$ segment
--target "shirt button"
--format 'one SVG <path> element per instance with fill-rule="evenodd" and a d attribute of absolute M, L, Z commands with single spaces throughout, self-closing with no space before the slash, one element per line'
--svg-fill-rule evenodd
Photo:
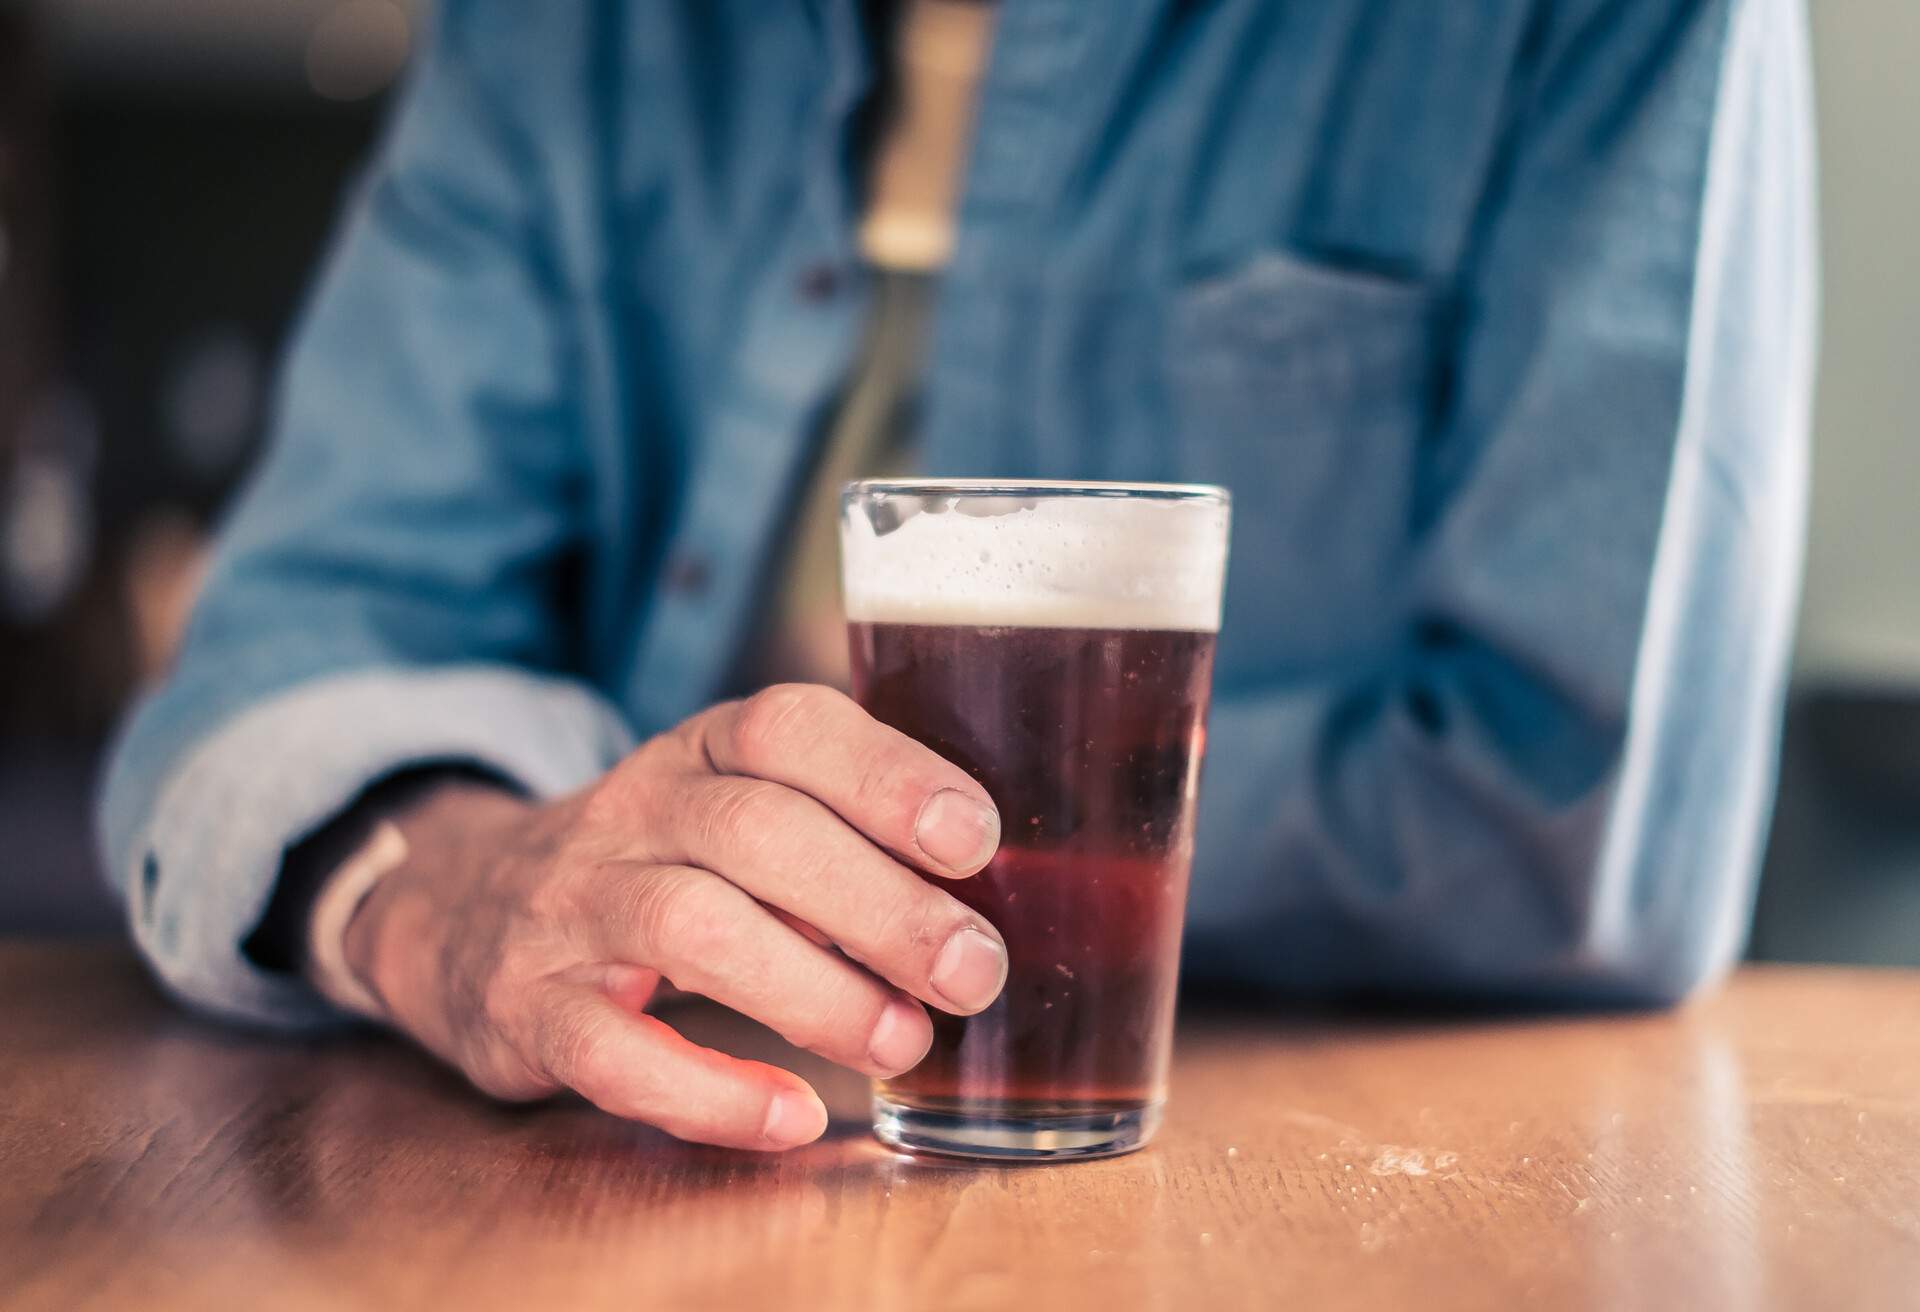
<path fill-rule="evenodd" d="M 157 854 L 150 850 L 144 855 L 141 868 L 138 901 L 143 922 L 150 922 L 154 913 L 154 902 L 159 876 L 159 864 Z"/>
<path fill-rule="evenodd" d="M 665 569 L 663 579 L 665 588 L 673 595 L 684 597 L 696 597 L 704 594 L 711 584 L 711 567 L 705 557 L 690 553 L 681 553 L 670 558 Z"/>
<path fill-rule="evenodd" d="M 823 262 L 811 265 L 801 272 L 797 280 L 796 287 L 800 299 L 810 304 L 821 304 L 833 298 L 841 286 L 841 273 L 833 264 Z"/>

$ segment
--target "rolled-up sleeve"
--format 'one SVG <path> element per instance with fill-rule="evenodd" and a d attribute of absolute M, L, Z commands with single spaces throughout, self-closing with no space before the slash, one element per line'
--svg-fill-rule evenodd
<path fill-rule="evenodd" d="M 1397 648 L 1283 687 L 1236 690 L 1216 707 L 1197 861 L 1191 962 L 1206 971 L 1297 987 L 1417 989 L 1540 999 L 1653 1002 L 1677 999 L 1726 968 L 1743 942 L 1772 792 L 1776 741 L 1799 579 L 1814 298 L 1809 95 L 1801 9 L 1795 0 L 1734 0 L 1730 3 L 1546 4 L 1510 137 L 1461 276 L 1449 379 L 1423 459 Z"/>
<path fill-rule="evenodd" d="M 167 985 L 191 1004 L 258 1022 L 298 1022 L 324 1013 L 300 982 L 255 968 L 240 948 L 269 900 L 284 851 L 385 775 L 439 761 L 479 766 L 540 795 L 576 788 L 619 757 L 628 740 L 620 715 L 581 673 L 581 621 L 571 604 L 589 549 L 586 461 L 577 405 L 574 291 L 557 248 L 548 164 L 519 111 L 544 99 L 537 50 L 483 26 L 512 11 L 448 0 L 297 330 L 277 397 L 268 452 L 220 539 L 175 669 L 126 725 L 112 752 L 98 824 L 107 870 L 126 898 L 137 942 Z"/>

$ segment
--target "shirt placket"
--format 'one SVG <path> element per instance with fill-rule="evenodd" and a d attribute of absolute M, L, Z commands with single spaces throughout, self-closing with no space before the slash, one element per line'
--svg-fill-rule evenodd
<path fill-rule="evenodd" d="M 1096 58 L 1103 27 L 1120 15 L 1080 0 L 1002 0 L 992 51 L 976 108 L 974 138 L 959 205 L 957 240 L 931 330 L 924 397 L 926 469 L 945 475 L 1021 476 L 1060 466 L 1072 456 L 1049 445 L 1063 436 L 1034 432 L 1022 413 L 1032 389 L 1026 331 L 1042 295 L 1038 271 L 1046 259 L 1045 220 L 1055 204 L 1069 165 L 1075 128 L 1073 90 L 1088 60 Z"/>
<path fill-rule="evenodd" d="M 752 292 L 732 372 L 693 445 L 679 523 L 650 600 L 649 615 L 622 680 L 626 703 L 642 733 L 656 731 L 686 717 L 717 696 L 748 629 L 771 537 L 788 523 L 791 499 L 806 474 L 810 437 L 852 357 L 869 298 L 869 284 L 854 262 L 856 191 L 849 150 L 851 121 L 873 73 L 855 0 L 820 0 L 819 14 L 829 73 L 803 171 L 800 203 L 760 286 Z"/>

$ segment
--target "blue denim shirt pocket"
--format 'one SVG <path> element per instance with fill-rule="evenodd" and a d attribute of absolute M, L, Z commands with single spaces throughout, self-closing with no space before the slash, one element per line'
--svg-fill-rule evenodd
<path fill-rule="evenodd" d="M 1425 284 L 1311 263 L 1286 253 L 1268 252 L 1220 277 L 1191 282 L 1177 292 L 1166 339 L 1168 400 L 1181 478 L 1227 485 L 1234 495 L 1234 534 L 1219 671 L 1223 683 L 1311 670 L 1344 656 L 1377 651 L 1398 623 L 1396 597 L 1408 545 L 1416 460 L 1432 409 L 1437 295 Z"/>

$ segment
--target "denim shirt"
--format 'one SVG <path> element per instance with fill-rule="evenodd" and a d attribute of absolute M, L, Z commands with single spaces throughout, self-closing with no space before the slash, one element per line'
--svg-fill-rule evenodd
<path fill-rule="evenodd" d="M 1234 536 L 1191 897 L 1189 972 L 1285 990 L 1419 990 L 1553 1002 L 1650 1002 L 1678 998 L 1725 968 L 1742 943 L 1768 809 L 1801 548 L 1814 283 L 1808 76 L 1798 0 L 1211 0 L 1003 0 L 924 380 L 923 469 L 936 474 L 1221 482 L 1235 495 Z M 708 704 L 738 654 L 821 417 L 853 355 L 871 291 L 855 260 L 859 123 L 876 56 L 854 0 L 448 0 L 302 317 L 278 391 L 270 449 L 227 524 L 176 668 L 121 733 L 100 808 L 104 857 L 156 973 L 189 1003 L 255 1022 L 298 1023 L 326 1013 L 300 981 L 255 968 L 239 949 L 267 902 L 284 849 L 397 768 L 475 762 L 542 796 L 580 787 L 634 743 Z"/>

